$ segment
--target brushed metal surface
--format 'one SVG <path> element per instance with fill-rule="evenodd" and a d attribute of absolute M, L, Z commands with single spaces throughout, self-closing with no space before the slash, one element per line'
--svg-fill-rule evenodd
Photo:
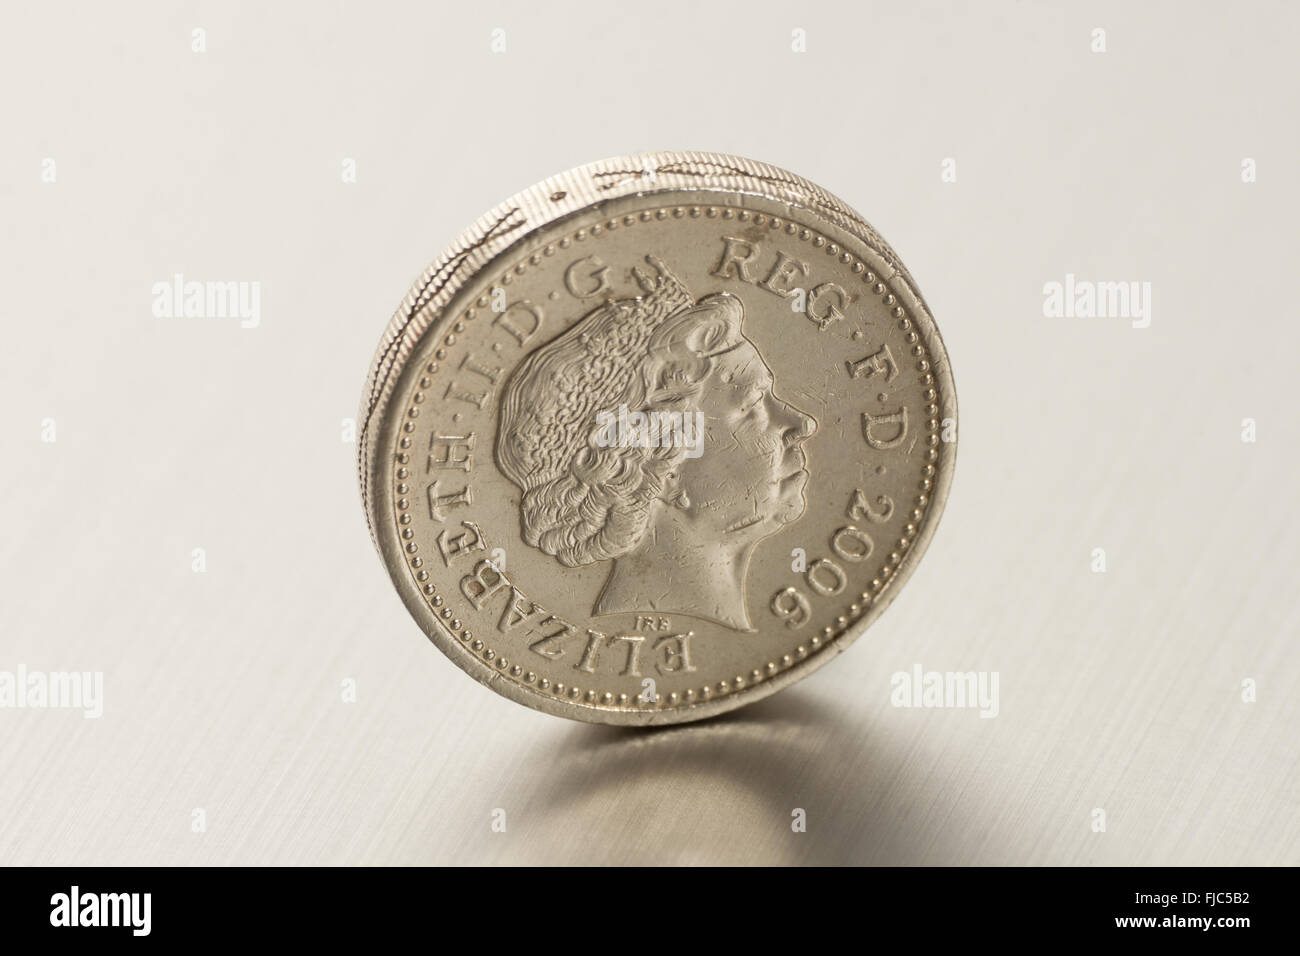
<path fill-rule="evenodd" d="M 103 671 L 104 714 L 0 708 L 0 864 L 723 862 L 1134 864 L 1300 864 L 1300 620 L 1293 579 L 1300 564 L 1300 520 L 1293 502 L 1300 433 L 1289 369 L 1300 343 L 1292 308 L 1300 187 L 1288 168 L 1300 150 L 1290 40 L 1299 24 L 1290 6 L 991 4 L 939 12 L 833 5 L 528 6 L 351 8 L 234 4 L 195 13 L 153 2 L 126 8 L 25 6 L 0 34 L 0 82 L 8 90 L 0 261 L 5 265 L 0 400 L 7 441 L 0 477 L 0 669 Z M 713 722 L 646 732 L 560 722 L 487 693 L 413 636 L 356 511 L 355 444 L 343 440 L 380 316 L 444 242 L 508 190 L 594 157 L 665 144 L 761 156 L 831 186 L 868 215 L 918 273 L 962 374 L 962 464 L 937 539 L 891 609 L 835 663 L 776 696 Z M 179 272 L 194 279 L 261 282 L 261 323 L 154 317 L 150 288 Z M 1152 282 L 1153 321 L 1044 317 L 1043 286 L 1066 278 Z M 891 675 L 923 669 L 999 673 L 1000 715 L 891 705 Z M 1094 28 L 1107 29 L 1108 52 L 1090 52 Z M 507 52 L 490 52 L 492 28 L 506 30 Z M 206 28 L 207 53 L 191 52 L 193 28 Z"/>

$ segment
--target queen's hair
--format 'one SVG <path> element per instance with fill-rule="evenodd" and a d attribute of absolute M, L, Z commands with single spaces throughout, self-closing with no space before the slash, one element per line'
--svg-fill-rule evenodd
<path fill-rule="evenodd" d="M 634 549 L 648 530 L 651 508 L 687 451 L 679 442 L 661 445 L 599 443 L 600 419 L 620 406 L 646 413 L 687 411 L 713 369 L 714 357 L 743 343 L 741 301 L 727 293 L 712 294 L 694 302 L 662 263 L 652 260 L 661 274 L 653 283 L 637 271 L 647 296 L 608 302 L 527 357 L 507 384 L 502 397 L 496 455 L 501 471 L 522 490 L 521 519 L 524 540 L 571 568 L 618 557 Z"/>

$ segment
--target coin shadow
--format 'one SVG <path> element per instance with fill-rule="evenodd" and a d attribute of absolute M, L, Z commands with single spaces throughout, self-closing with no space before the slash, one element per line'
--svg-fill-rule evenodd
<path fill-rule="evenodd" d="M 795 688 L 731 713 L 697 723 L 663 728 L 573 727 L 556 752 L 537 758 L 545 768 L 518 768 L 541 776 L 525 841 L 529 863 L 688 865 L 703 864 L 907 865 L 944 860 L 944 848 L 917 808 L 926 798 L 923 754 L 895 750 L 873 729 L 852 726 L 808 689 Z M 961 823 L 948 818 L 944 828 Z"/>

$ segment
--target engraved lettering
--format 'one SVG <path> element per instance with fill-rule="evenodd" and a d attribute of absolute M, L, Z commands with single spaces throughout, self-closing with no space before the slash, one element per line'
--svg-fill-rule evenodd
<path fill-rule="evenodd" d="M 908 426 L 906 405 L 897 411 L 877 416 L 864 412 L 863 416 L 862 428 L 864 437 L 869 446 L 877 450 L 888 450 L 898 446 L 906 437 Z M 886 426 L 893 425 L 897 426 L 897 433 L 892 438 L 880 438 L 872 436 L 872 428 L 882 425 Z"/>
<path fill-rule="evenodd" d="M 757 268 L 757 260 L 761 254 L 758 244 L 734 237 L 723 237 L 724 248 L 720 260 L 710 274 L 719 278 L 734 278 L 751 284 L 784 298 L 794 298 L 797 305 L 796 311 L 800 311 L 821 330 L 825 330 L 832 322 L 843 317 L 852 297 L 838 283 L 826 282 L 818 285 L 809 292 L 796 283 L 810 274 L 809 266 L 779 250 L 775 253 L 775 260 L 765 278 L 759 279 L 748 270 L 750 266 Z"/>
<path fill-rule="evenodd" d="M 809 295 L 805 314 L 807 318 L 817 324 L 818 328 L 824 331 L 832 321 L 842 318 L 849 302 L 849 295 L 842 287 L 832 281 L 816 286 Z"/>
<path fill-rule="evenodd" d="M 832 560 L 823 558 L 812 563 L 806 572 L 805 577 L 810 587 L 819 594 L 826 596 L 839 593 L 845 588 L 847 581 L 847 576 L 842 568 Z M 832 580 L 829 584 L 824 580 L 825 576 L 822 572 L 828 573 Z"/>
<path fill-rule="evenodd" d="M 450 536 L 445 528 L 438 536 L 437 544 L 444 561 L 445 565 L 449 567 L 451 558 L 476 551 L 485 550 L 485 546 L 479 528 L 472 522 L 465 520 L 460 523 L 466 529 L 465 533 Z"/>
<path fill-rule="evenodd" d="M 493 319 L 493 324 L 499 327 L 513 337 L 522 348 L 537 331 L 543 322 L 543 309 L 527 300 L 521 300 L 511 304 L 502 312 Z M 532 317 L 531 327 L 526 327 L 511 315 L 517 310 L 526 313 Z M 526 320 L 527 315 L 519 318 Z"/>
<path fill-rule="evenodd" d="M 800 275 L 807 276 L 809 269 L 807 264 L 793 259 L 782 252 L 778 251 L 776 262 L 767 277 L 762 281 L 761 286 L 772 292 L 785 297 L 793 295 L 794 291 L 791 285 Z"/>
<path fill-rule="evenodd" d="M 620 676 L 631 676 L 640 677 L 639 666 L 639 654 L 645 639 L 643 635 L 635 635 L 619 634 L 612 637 L 610 641 L 621 641 L 627 643 L 627 655 L 624 667 L 620 672 Z"/>
<path fill-rule="evenodd" d="M 854 362 L 850 361 L 845 363 L 851 378 L 867 378 L 878 372 L 885 375 L 885 381 L 891 381 L 898 376 L 899 369 L 886 343 L 879 351 Z"/>
<path fill-rule="evenodd" d="M 486 378 L 493 385 L 497 384 L 497 380 L 502 371 L 500 367 L 485 365 L 473 358 L 472 353 L 466 353 L 460 364 L 461 369 L 481 375 Z"/>
<path fill-rule="evenodd" d="M 478 610 L 482 610 L 484 606 L 498 591 L 511 585 L 489 560 L 481 560 L 475 567 L 473 572 L 463 577 L 460 583 L 461 592 Z"/>
<path fill-rule="evenodd" d="M 758 254 L 755 246 L 742 239 L 730 237 L 723 237 L 724 249 L 721 259 L 711 274 L 720 278 L 730 278 L 733 272 L 742 281 L 753 283 L 754 279 L 746 272 L 746 265 Z"/>
<path fill-rule="evenodd" d="M 471 404 L 480 409 L 484 407 L 489 396 L 487 392 L 481 393 L 474 393 L 459 387 L 454 379 L 449 384 L 444 396 L 448 400 L 456 400 Z"/>
<path fill-rule="evenodd" d="M 804 625 L 810 618 L 810 605 L 807 598 L 796 587 L 788 587 L 777 592 L 771 600 L 770 607 L 773 614 L 784 621 L 787 628 L 796 629 Z"/>
<path fill-rule="evenodd" d="M 472 432 L 463 436 L 445 436 L 435 434 L 431 436 L 426 470 L 432 472 L 435 468 L 457 470 L 470 472 L 472 453 L 475 437 Z"/>
<path fill-rule="evenodd" d="M 439 480 L 434 479 L 427 487 L 427 494 L 429 513 L 431 520 L 441 523 L 445 518 L 444 508 L 467 505 L 472 502 L 471 488 L 468 484 L 459 491 L 448 494 L 438 495 L 438 488 Z"/>
<path fill-rule="evenodd" d="M 863 490 L 855 489 L 847 510 L 847 516 L 854 520 L 865 520 L 876 523 L 886 522 L 892 516 L 894 505 L 892 499 L 885 495 L 876 496 L 875 502 L 881 510 L 877 512 L 872 512 Z"/>
<path fill-rule="evenodd" d="M 600 649 L 606 640 L 606 635 L 588 628 L 588 640 L 580 660 L 573 668 L 577 670 L 593 673 Z"/>
<path fill-rule="evenodd" d="M 506 605 L 498 622 L 498 630 L 502 633 L 508 633 L 516 627 L 536 617 L 546 613 L 542 606 L 534 602 L 529 601 L 530 608 L 525 611 L 523 603 L 526 596 L 515 586 L 512 590 L 511 599 Z"/>
<path fill-rule="evenodd" d="M 684 633 L 672 635 L 666 635 L 657 639 L 653 647 L 654 652 L 663 651 L 663 659 L 656 662 L 656 667 L 661 674 L 681 671 L 686 672 L 691 672 L 696 670 L 690 659 L 689 639 L 694 635 L 693 630 Z"/>
<path fill-rule="evenodd" d="M 564 283 L 567 290 L 575 297 L 581 299 L 591 298 L 609 290 L 608 274 L 610 269 L 597 256 L 588 256 L 576 260 L 569 265 L 564 274 Z"/>
<path fill-rule="evenodd" d="M 538 640 L 529 645 L 531 651 L 549 659 L 557 659 L 563 656 L 564 648 L 559 645 L 564 638 L 576 633 L 576 628 L 561 619 L 551 616 L 541 622 L 542 627 L 553 623 L 559 625 L 559 629 L 549 634 L 545 634 Z M 541 633 L 539 628 L 537 633 Z"/>
<path fill-rule="evenodd" d="M 855 562 L 865 560 L 871 553 L 874 546 L 870 537 L 864 532 L 854 526 L 850 525 L 842 527 L 835 532 L 831 539 L 831 549 L 842 559 Z"/>

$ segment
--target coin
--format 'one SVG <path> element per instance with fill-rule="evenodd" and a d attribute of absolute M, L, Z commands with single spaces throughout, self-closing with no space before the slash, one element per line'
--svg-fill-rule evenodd
<path fill-rule="evenodd" d="M 404 299 L 381 341 L 364 391 L 359 422 L 359 480 L 372 538 L 406 607 L 433 643 L 471 676 L 512 700 L 557 716 L 615 724 L 667 724 L 708 717 L 763 698 L 817 669 L 859 636 L 898 593 L 934 534 L 953 476 L 957 405 L 948 357 L 930 311 L 896 255 L 858 213 L 826 191 L 783 169 L 730 155 L 678 151 L 619 157 L 580 167 L 529 188 L 485 215 L 427 270 Z"/>

